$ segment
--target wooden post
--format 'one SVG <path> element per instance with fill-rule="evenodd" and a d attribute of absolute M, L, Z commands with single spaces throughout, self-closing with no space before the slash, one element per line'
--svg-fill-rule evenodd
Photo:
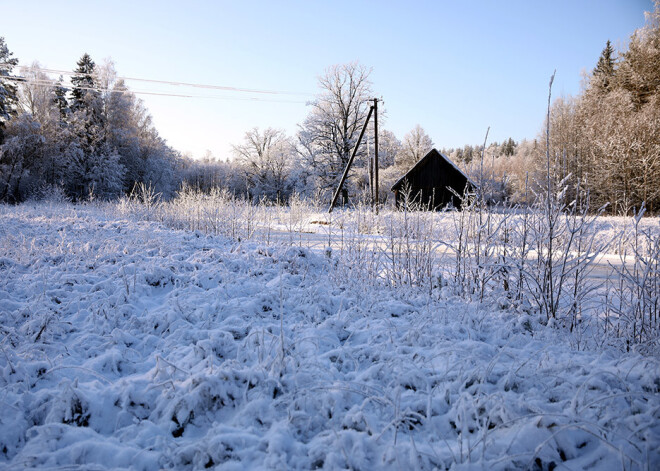
<path fill-rule="evenodd" d="M 378 114 L 377 107 L 378 99 L 374 98 L 374 103 L 373 107 L 374 113 L 374 177 L 375 211 L 378 215 L 379 207 L 379 179 L 378 146 L 378 120 L 377 118 Z"/>
<path fill-rule="evenodd" d="M 374 200 L 374 165 L 373 158 L 370 152 L 369 142 L 367 137 L 367 149 L 369 172 L 369 182 L 370 200 L 370 204 L 373 210 Z"/>
<path fill-rule="evenodd" d="M 345 169 L 338 186 L 335 192 L 330 206 L 327 213 L 331 213 L 335 205 L 349 171 L 358 149 L 368 124 L 370 118 L 374 109 L 373 105 L 369 112 L 357 142 L 350 158 Z"/>

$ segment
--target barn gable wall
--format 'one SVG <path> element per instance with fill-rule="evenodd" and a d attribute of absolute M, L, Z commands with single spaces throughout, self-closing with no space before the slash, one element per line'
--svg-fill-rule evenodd
<path fill-rule="evenodd" d="M 442 209 L 449 204 L 459 209 L 462 201 L 448 188 L 452 188 L 458 195 L 463 195 L 469 182 L 465 175 L 441 154 L 434 149 L 422 159 L 400 180 L 396 183 L 392 189 L 395 193 L 397 205 L 401 204 L 405 197 L 404 192 L 408 189 L 410 199 L 428 209 Z"/>

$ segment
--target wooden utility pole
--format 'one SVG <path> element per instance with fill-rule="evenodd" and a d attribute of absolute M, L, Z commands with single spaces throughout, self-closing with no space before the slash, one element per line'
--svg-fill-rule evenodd
<path fill-rule="evenodd" d="M 327 213 L 331 213 L 335 205 L 349 171 L 358 149 L 368 124 L 371 116 L 374 110 L 373 105 L 370 109 L 357 142 L 354 148 L 351 156 L 347 164 L 338 186 L 335 192 L 330 206 Z"/>
<path fill-rule="evenodd" d="M 374 113 L 374 183 L 375 205 L 375 211 L 378 215 L 379 207 L 379 175 L 378 152 L 378 113 L 377 104 L 379 100 L 376 98 L 373 99 L 374 103 L 373 107 Z"/>
<path fill-rule="evenodd" d="M 374 173 L 373 158 L 370 151 L 369 141 L 367 138 L 367 152 L 368 160 L 369 182 L 370 200 L 370 204 L 373 210 L 374 198 Z"/>

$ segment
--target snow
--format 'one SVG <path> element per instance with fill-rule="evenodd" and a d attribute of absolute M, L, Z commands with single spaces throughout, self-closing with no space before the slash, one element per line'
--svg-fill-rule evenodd
<path fill-rule="evenodd" d="M 407 292 L 351 278 L 351 267 L 342 267 L 320 239 L 318 252 L 302 247 L 243 242 L 197 232 L 172 230 L 160 224 L 119 217 L 97 206 L 30 205 L 0 208 L 0 469 L 274 469 L 576 469 L 655 469 L 660 462 L 660 359 L 606 348 L 578 352 L 562 330 L 542 325 L 536 316 L 510 307 L 467 302 L 444 289 L 433 293 Z"/>

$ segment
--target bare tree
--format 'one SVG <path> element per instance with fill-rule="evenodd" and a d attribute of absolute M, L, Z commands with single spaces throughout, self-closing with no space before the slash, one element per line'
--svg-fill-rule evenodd
<path fill-rule="evenodd" d="M 250 193 L 252 197 L 265 197 L 274 201 L 282 201 L 288 198 L 290 191 L 289 173 L 292 166 L 293 147 L 290 141 L 282 130 L 268 128 L 262 132 L 256 127 L 246 133 L 243 144 L 233 147 L 233 151 L 245 170 L 247 176 Z"/>
<path fill-rule="evenodd" d="M 30 67 L 21 67 L 21 74 L 25 80 L 20 89 L 19 98 L 19 106 L 22 112 L 28 113 L 43 127 L 59 120 L 56 107 L 54 91 L 55 84 L 46 73 L 43 72 L 38 62 L 34 62 Z"/>
<path fill-rule="evenodd" d="M 432 149 L 434 144 L 431 139 L 421 126 L 418 123 L 411 131 L 404 136 L 401 148 L 397 155 L 397 166 L 408 170 L 413 166 Z"/>
<path fill-rule="evenodd" d="M 379 146 L 379 167 L 384 169 L 394 165 L 402 145 L 401 141 L 396 137 L 394 133 L 388 130 L 384 130 L 379 129 L 378 134 Z M 368 152 L 373 153 L 373 133 L 370 133 L 368 142 L 369 144 Z M 380 120 L 379 122 L 379 127 L 380 129 Z"/>
<path fill-rule="evenodd" d="M 317 99 L 311 103 L 312 110 L 299 129 L 299 151 L 305 164 L 316 178 L 316 187 L 323 192 L 330 193 L 337 183 L 349 159 L 369 110 L 369 100 L 373 94 L 369 77 L 371 70 L 356 62 L 329 67 L 319 81 L 321 92 Z M 364 166 L 359 159 L 365 154 L 362 150 L 357 155 L 356 167 Z"/>

